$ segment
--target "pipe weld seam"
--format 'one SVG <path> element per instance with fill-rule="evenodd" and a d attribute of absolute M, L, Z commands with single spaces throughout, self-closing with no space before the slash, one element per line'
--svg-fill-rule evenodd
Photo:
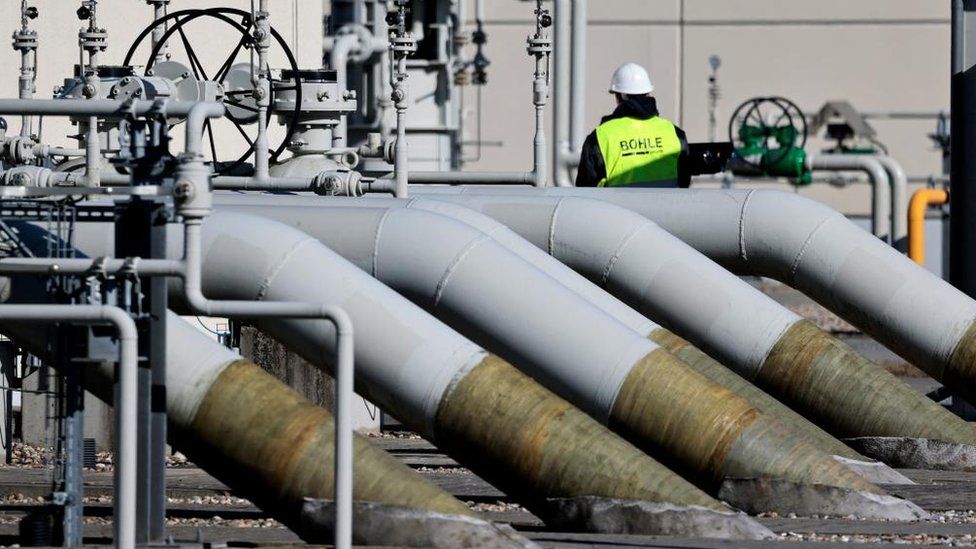
<path fill-rule="evenodd" d="M 492 240 L 487 234 L 481 233 L 466 245 L 455 257 L 445 271 L 443 276 L 438 282 L 434 292 L 432 306 L 435 310 L 437 308 L 441 299 L 452 276 L 459 266 L 464 260 L 475 248 L 484 243 Z"/>
<path fill-rule="evenodd" d="M 624 249 L 645 229 L 657 226 L 652 222 L 646 219 L 626 236 L 622 240 L 606 264 L 601 274 L 600 286 L 604 288 L 607 284 L 612 270 L 616 263 L 623 254 Z"/>
<path fill-rule="evenodd" d="M 746 248 L 745 227 L 746 210 L 753 195 L 757 190 L 753 189 L 747 193 L 740 209 L 738 223 L 739 255 L 743 263 L 748 263 L 748 256 Z"/>
<path fill-rule="evenodd" d="M 378 222 L 374 237 L 373 247 L 371 260 L 372 262 L 371 272 L 372 276 L 378 279 L 380 278 L 378 273 L 379 257 L 379 245 L 381 240 L 381 236 L 388 218 L 392 215 L 395 209 L 391 208 L 385 211 Z"/>
<path fill-rule="evenodd" d="M 306 245 L 314 243 L 318 244 L 318 241 L 310 237 L 305 237 L 297 242 L 288 250 L 285 253 L 277 263 L 273 265 L 267 274 L 263 277 L 255 298 L 256 301 L 261 301 L 265 298 L 273 283 L 275 278 L 289 261 L 297 252 L 301 248 Z"/>
<path fill-rule="evenodd" d="M 550 256 L 554 255 L 555 247 L 556 225 L 559 210 L 566 198 L 559 198 L 556 202 L 551 215 L 548 229 L 547 252 Z"/>
<path fill-rule="evenodd" d="M 830 215 L 821 220 L 807 236 L 791 263 L 789 270 L 789 280 L 788 282 L 791 286 L 795 279 L 795 275 L 799 268 L 800 263 L 804 254 L 817 234 L 832 218 Z"/>

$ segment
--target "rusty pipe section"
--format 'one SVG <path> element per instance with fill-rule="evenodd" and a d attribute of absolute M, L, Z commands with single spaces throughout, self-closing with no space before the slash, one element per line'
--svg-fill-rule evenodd
<path fill-rule="evenodd" d="M 304 498 L 331 499 L 334 489 L 333 468 L 335 445 L 332 414 L 305 400 L 297 393 L 252 363 L 242 359 L 178 317 L 170 315 L 167 334 L 167 394 L 173 441 L 178 448 L 220 480 L 288 524 L 297 527 Z M 419 475 L 357 434 L 354 439 L 354 499 L 453 514 L 475 516 L 466 505 Z"/>
<path fill-rule="evenodd" d="M 243 494 L 285 524 L 296 525 L 300 518 L 300 508 L 304 497 L 332 498 L 333 490 L 332 468 L 334 445 L 331 413 L 312 404 L 255 365 L 214 341 L 174 314 L 170 314 L 167 324 L 166 402 L 171 442 L 192 460 L 238 493 Z M 354 496 L 356 500 L 415 508 L 434 512 L 475 516 L 466 505 L 357 435 L 354 444 Z M 39 353 L 45 353 L 45 331 L 18 323 L 2 326 L 4 333 L 13 335 L 18 342 Z M 115 372 L 109 366 L 97 369 L 97 377 L 106 383 L 95 383 L 95 388 L 109 389 Z M 99 396 L 111 402 L 110 393 L 97 391 Z"/>
<path fill-rule="evenodd" d="M 798 289 L 882 343 L 960 395 L 976 401 L 976 302 L 944 281 L 859 229 L 841 214 L 817 202 L 788 193 L 765 190 L 733 191 L 689 190 L 676 191 L 656 189 L 601 193 L 599 198 L 626 207 L 649 218 L 717 262 L 738 273 L 768 276 Z"/>
<path fill-rule="evenodd" d="M 909 436 L 970 444 L 976 441 L 976 432 L 969 425 L 829 335 L 813 327 L 748 284 L 728 272 L 642 216 L 604 202 L 579 198 L 524 196 L 440 196 L 440 200 L 450 200 L 492 216 L 650 318 L 683 335 L 750 380 L 837 436 Z"/>
<path fill-rule="evenodd" d="M 524 368 L 528 373 L 669 464 L 689 472 L 700 485 L 715 489 L 727 476 L 778 477 L 800 483 L 834 485 L 868 492 L 876 488 L 745 401 L 693 371 L 665 350 L 603 312 L 499 244 L 487 234 L 441 215 L 401 208 L 299 207 L 257 207 L 262 214 L 297 225 L 326 242 L 330 247 L 458 329 Z"/>
<path fill-rule="evenodd" d="M 513 368 L 456 333 L 305 234 L 269 220 L 241 214 L 216 212 L 203 226 L 204 291 L 214 299 L 242 299 L 331 302 L 345 308 L 360 329 L 356 341 L 358 391 L 449 452 L 485 478 L 539 510 L 541 499 L 593 495 L 718 507 L 722 505 Z M 336 340 L 325 322 L 298 320 L 256 321 L 259 327 L 311 361 L 324 367 Z"/>

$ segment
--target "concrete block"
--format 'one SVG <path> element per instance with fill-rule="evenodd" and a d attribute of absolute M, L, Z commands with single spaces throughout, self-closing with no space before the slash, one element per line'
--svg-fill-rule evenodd
<path fill-rule="evenodd" d="M 719 494 L 720 499 L 750 514 L 775 512 L 781 515 L 794 514 L 800 516 L 836 516 L 875 520 L 911 521 L 928 518 L 929 514 L 911 502 L 890 495 L 849 490 L 823 485 L 805 485 L 779 480 L 763 478 L 759 479 L 729 479 L 723 482 Z"/>
<path fill-rule="evenodd" d="M 357 545 L 377 546 L 453 548 L 515 549 L 538 548 L 536 544 L 524 538 L 508 526 L 464 516 L 430 512 L 409 508 L 385 505 L 369 502 L 355 502 L 353 512 L 354 534 L 353 543 Z M 296 532 L 308 543 L 329 543 L 333 540 L 334 504 L 329 500 L 306 499 L 301 515 L 301 522 Z"/>
<path fill-rule="evenodd" d="M 904 468 L 964 471 L 976 471 L 976 446 L 945 442 L 936 440 L 904 437 L 860 437 L 843 440 L 849 445 L 866 456 L 882 461 L 893 467 Z"/>
<path fill-rule="evenodd" d="M 778 536 L 741 512 L 729 511 L 718 511 L 697 506 L 677 505 L 636 500 L 629 500 L 593 497 L 547 499 L 552 508 L 552 516 L 547 518 L 547 525 L 562 529 L 609 534 L 676 536 L 694 538 L 711 538 L 735 540 L 774 539 Z"/>

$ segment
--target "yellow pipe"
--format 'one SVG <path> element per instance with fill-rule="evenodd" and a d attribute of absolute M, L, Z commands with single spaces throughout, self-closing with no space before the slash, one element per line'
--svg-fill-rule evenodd
<path fill-rule="evenodd" d="M 908 215 L 908 254 L 911 259 L 920 265 L 925 266 L 925 257 L 924 224 L 927 207 L 947 204 L 949 197 L 948 191 L 940 189 L 923 189 L 915 192 L 911 198 Z"/>

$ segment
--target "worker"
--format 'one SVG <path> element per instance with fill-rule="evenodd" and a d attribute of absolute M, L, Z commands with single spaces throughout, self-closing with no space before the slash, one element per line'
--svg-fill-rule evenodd
<path fill-rule="evenodd" d="M 576 181 L 577 187 L 670 186 L 688 187 L 690 183 L 690 172 L 688 168 L 688 144 L 684 132 L 669 121 L 661 117 L 652 93 L 654 89 L 646 69 L 634 63 L 626 63 L 614 72 L 609 90 L 616 98 L 616 108 L 612 114 L 603 118 L 600 125 L 586 139 L 583 145 Z"/>

